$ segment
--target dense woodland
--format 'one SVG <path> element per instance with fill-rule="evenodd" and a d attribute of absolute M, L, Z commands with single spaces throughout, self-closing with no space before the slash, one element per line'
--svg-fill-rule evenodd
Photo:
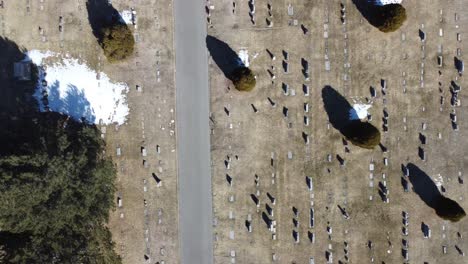
<path fill-rule="evenodd" d="M 1 120 L 0 141 L 1 147 L 0 154 L 0 242 L 3 247 L 3 261 L 14 263 L 119 263 L 121 259 L 114 253 L 110 233 L 105 225 L 109 210 L 113 204 L 115 170 L 112 163 L 103 156 L 103 142 L 95 126 L 83 124 L 56 113 L 39 113 L 33 117 L 14 120 Z"/>
<path fill-rule="evenodd" d="M 36 101 L 32 96 L 37 82 L 37 67 L 32 65 L 32 81 L 16 81 L 13 77 L 13 63 L 25 58 L 24 51 L 17 44 L 7 38 L 0 38 L 0 105 L 0 263 L 120 263 L 120 258 L 114 251 L 110 233 L 106 226 L 109 212 L 114 203 L 114 188 L 115 170 L 113 164 L 104 154 L 104 143 L 96 126 L 76 121 L 62 114 L 49 112 L 39 113 Z"/>

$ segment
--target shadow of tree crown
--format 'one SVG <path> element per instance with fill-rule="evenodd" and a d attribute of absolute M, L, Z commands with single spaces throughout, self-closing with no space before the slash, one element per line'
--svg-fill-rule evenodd
<path fill-rule="evenodd" d="M 386 33 L 396 31 L 403 23 L 407 18 L 405 9 L 402 5 L 398 4 L 392 4 L 380 5 L 380 1 L 372 2 L 368 0 L 352 0 L 355 5 L 364 18 L 373 26 L 377 28 L 381 31 Z"/>
<path fill-rule="evenodd" d="M 121 24 L 125 25 L 121 16 L 119 12 L 106 0 L 88 0 L 86 4 L 88 15 L 88 19 L 94 35 L 97 39 L 101 42 L 104 35 L 104 28 L 117 24 Z"/>
<path fill-rule="evenodd" d="M 350 123 L 349 114 L 352 109 L 353 109 L 349 102 L 338 92 L 333 88 L 327 84 L 322 90 L 322 98 L 324 105 L 325 110 L 329 118 L 329 120 L 333 127 L 340 131 L 342 131 L 345 126 Z"/>
<path fill-rule="evenodd" d="M 226 77 L 232 81 L 234 69 L 235 70 L 240 67 L 245 67 L 241 60 L 235 51 L 231 49 L 231 47 L 226 43 L 212 36 L 208 35 L 206 38 L 206 44 L 211 56 L 215 62 L 222 71 Z"/>
<path fill-rule="evenodd" d="M 331 86 L 327 85 L 322 90 L 322 98 L 325 110 L 327 112 L 330 122 L 335 129 L 339 130 L 341 134 L 353 144 L 363 148 L 372 149 L 380 143 L 380 133 L 378 129 L 369 122 L 363 122 L 360 120 L 350 120 L 350 113 L 354 110 L 348 101 Z"/>
<path fill-rule="evenodd" d="M 448 198 L 441 194 L 435 183 L 432 180 L 426 173 L 413 163 L 409 163 L 407 167 L 409 171 L 409 179 L 413 187 L 414 192 L 421 198 L 425 204 L 434 209 L 437 215 L 445 220 L 449 220 L 454 222 L 458 221 L 466 215 L 464 209 L 455 201 Z"/>

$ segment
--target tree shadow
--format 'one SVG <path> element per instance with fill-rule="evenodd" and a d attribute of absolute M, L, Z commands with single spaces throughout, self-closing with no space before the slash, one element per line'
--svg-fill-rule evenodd
<path fill-rule="evenodd" d="M 94 35 L 98 40 L 101 45 L 101 41 L 102 42 L 104 34 L 103 29 L 111 25 L 119 24 L 126 25 L 123 19 L 118 11 L 110 4 L 108 0 L 87 0 L 86 4 L 88 15 L 88 19 Z"/>
<path fill-rule="evenodd" d="M 211 56 L 215 62 L 227 78 L 230 79 L 232 78 L 232 74 L 234 70 L 240 67 L 245 67 L 242 61 L 234 50 L 232 50 L 228 44 L 212 36 L 208 35 L 206 38 L 206 44 Z"/>
<path fill-rule="evenodd" d="M 7 38 L 0 37 L 0 115 L 7 116 L 12 116 L 19 114 L 31 113 L 37 110 L 37 104 L 31 94 L 34 94 L 37 83 L 37 74 L 38 70 L 36 65 L 29 61 L 26 61 L 26 54 L 27 50 L 18 46 L 15 42 Z M 24 63 L 24 69 L 30 69 L 30 72 L 26 71 L 25 75 L 29 75 L 25 80 L 21 80 L 15 77 L 14 70 L 14 65 L 19 62 Z"/>
<path fill-rule="evenodd" d="M 376 27 L 380 24 L 380 23 L 375 15 L 377 8 L 376 4 L 372 3 L 371 3 L 367 0 L 352 0 L 352 1 L 355 5 L 363 17 L 372 25 Z"/>
<path fill-rule="evenodd" d="M 358 116 L 356 111 L 345 98 L 330 86 L 326 85 L 322 90 L 322 97 L 325 110 L 327 113 L 330 122 L 335 129 L 339 130 L 342 135 L 348 140 L 355 145 L 363 148 L 372 149 L 380 143 L 380 133 L 378 129 L 369 122 L 363 122 L 359 119 L 355 119 Z"/>
<path fill-rule="evenodd" d="M 433 208 L 438 216 L 446 220 L 456 222 L 463 218 L 466 214 L 463 208 L 455 201 L 441 194 L 439 190 L 436 185 L 428 175 L 418 167 L 410 162 L 407 166 L 409 170 L 409 179 L 413 187 L 414 192 L 430 207 Z"/>
<path fill-rule="evenodd" d="M 377 3 L 373 3 L 367 0 L 353 0 L 353 2 L 356 7 L 364 18 L 373 26 L 378 28 L 382 23 L 381 19 L 377 15 L 382 7 Z"/>
<path fill-rule="evenodd" d="M 327 85 L 322 90 L 322 98 L 324 105 L 325 110 L 327 113 L 330 122 L 334 128 L 342 132 L 345 126 L 350 123 L 350 113 L 353 109 L 349 102 L 339 93 L 332 87 Z"/>
<path fill-rule="evenodd" d="M 68 89 L 65 95 L 61 95 L 59 90 L 60 84 L 57 80 L 56 82 L 49 86 L 48 93 L 48 106 L 52 112 L 53 111 L 68 115 L 78 121 L 86 120 L 86 122 L 90 123 L 94 123 L 96 119 L 94 112 L 90 104 L 85 95 L 83 90 L 78 89 L 76 86 L 69 84 Z"/>
<path fill-rule="evenodd" d="M 436 185 L 428 175 L 418 167 L 410 162 L 407 166 L 410 174 L 409 179 L 413 187 L 413 191 L 430 207 L 435 209 L 436 202 L 440 196 L 442 196 Z"/>
<path fill-rule="evenodd" d="M 81 119 L 85 119 L 88 123 L 95 123 L 96 118 L 89 102 L 86 97 L 83 90 L 79 90 L 76 86 L 70 84 L 68 89 L 67 94 L 63 101 L 64 107 L 66 110 L 68 115 L 71 116 L 77 120 Z"/>
<path fill-rule="evenodd" d="M 374 1 L 364 0 L 353 0 L 353 2 L 359 11 L 362 15 L 370 24 L 378 29 L 383 32 L 392 32 L 398 29 L 403 23 L 407 19 L 406 11 L 402 5 L 398 4 L 384 4 L 379 0 Z"/>

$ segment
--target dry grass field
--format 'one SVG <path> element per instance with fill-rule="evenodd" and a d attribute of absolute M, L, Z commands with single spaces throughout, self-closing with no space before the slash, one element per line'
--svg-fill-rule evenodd
<path fill-rule="evenodd" d="M 234 260 L 238 263 L 309 263 L 311 257 L 318 263 L 403 263 L 466 263 L 465 259 L 454 246 L 466 253 L 468 244 L 464 238 L 468 223 L 466 218 L 455 224 L 441 219 L 412 190 L 411 182 L 407 193 L 402 186 L 402 164 L 414 163 L 445 190 L 444 195 L 456 200 L 466 209 L 466 184 L 461 184 L 467 163 L 465 155 L 467 130 L 464 91 L 460 92 L 461 106 L 451 107 L 450 82 L 454 81 L 463 87 L 466 83 L 464 77 L 458 75 L 453 63 L 458 48 L 464 57 L 467 13 L 461 1 L 433 1 L 427 2 L 403 1 L 409 18 L 397 32 L 384 34 L 369 24 L 351 1 L 255 1 L 254 24 L 248 14 L 252 8 L 247 1 L 237 1 L 234 9 L 232 1 L 211 1 L 209 35 L 227 43 L 233 51 L 248 50 L 250 67 L 257 76 L 257 87 L 249 93 L 236 91 L 214 60 L 210 60 L 212 128 L 213 190 L 215 221 L 215 263 L 229 263 Z M 331 86 L 351 104 L 370 102 L 371 123 L 380 129 L 385 153 L 379 146 L 373 150 L 361 149 L 348 143 L 345 147 L 340 133 L 330 123 L 322 98 L 324 86 Z M 409 213 L 408 236 L 403 233 L 403 212 Z M 456 110 L 458 130 L 452 128 L 450 114 Z M 388 203 L 383 202 L 378 192 L 383 187 L 388 194 Z M 431 229 L 431 238 L 424 238 L 422 222 Z M 384 109 L 388 114 L 388 131 L 383 133 Z M 444 58 L 443 66 L 438 68 L 437 57 L 440 53 Z M 314 211 L 314 227 L 309 226 L 311 207 Z M 312 179 L 313 191 L 309 190 L 305 177 Z M 427 38 L 422 42 L 418 33 L 421 28 Z M 418 156 L 419 146 L 424 150 L 424 161 Z M 371 97 L 370 86 L 376 88 L 376 97 Z M 349 220 L 340 211 L 339 206 L 347 211 Z M 403 247 L 408 250 L 408 262 L 404 257 Z M 382 89 L 381 80 L 385 80 L 386 89 Z M 268 230 L 268 222 L 276 228 Z M 425 137 L 424 144 L 420 139 L 420 133 Z M 441 105 L 441 95 L 446 101 Z M 444 255 L 443 245 L 448 249 Z"/>
<path fill-rule="evenodd" d="M 156 1 L 152 0 L 136 1 L 113 0 L 112 5 L 119 11 L 135 9 L 137 16 L 137 28 L 130 25 L 136 40 L 135 51 L 132 57 L 125 61 L 111 64 L 107 62 L 101 48 L 93 35 L 88 19 L 86 0 L 68 1 L 44 0 L 28 0 L 22 1 L 4 0 L 0 13 L 0 34 L 28 50 L 35 49 L 65 54 L 82 59 L 93 69 L 106 73 L 113 82 L 126 82 L 130 88 L 127 98 L 130 111 L 127 121 L 124 125 L 101 127 L 107 144 L 107 154 L 112 156 L 118 170 L 116 209 L 112 211 L 109 224 L 116 244 L 116 250 L 122 257 L 124 263 L 154 263 L 159 262 L 178 263 L 178 226 L 175 121 L 174 63 L 172 1 Z M 59 31 L 59 16 L 63 16 L 63 32 Z M 161 181 L 160 186 L 154 181 L 153 172 Z M 147 157 L 142 157 L 141 146 L 147 150 Z M 117 206 L 117 196 L 122 200 L 122 207 Z M 117 148 L 120 148 L 121 155 L 117 156 Z M 39 27 L 44 30 L 41 36 Z M 147 166 L 142 166 L 145 159 Z"/>
<path fill-rule="evenodd" d="M 207 23 L 209 35 L 223 41 L 237 54 L 248 51 L 249 67 L 256 75 L 256 88 L 249 92 L 238 92 L 211 56 L 210 60 L 212 184 L 213 188 L 214 262 L 250 264 L 285 263 L 332 263 L 424 263 L 461 264 L 467 262 L 468 244 L 468 222 L 466 218 L 456 223 L 442 220 L 412 189 L 412 185 L 402 170 L 402 165 L 414 164 L 428 175 L 443 195 L 457 201 L 463 208 L 468 209 L 466 175 L 466 150 L 468 127 L 466 80 L 454 67 L 454 57 L 464 60 L 468 33 L 468 11 L 464 0 L 402 1 L 409 17 L 400 29 L 391 33 L 382 33 L 366 21 L 351 0 L 258 0 L 249 6 L 249 1 L 210 0 L 206 2 L 208 12 Z M 179 263 L 179 250 L 175 121 L 175 98 L 172 0 L 113 0 L 112 4 L 118 11 L 136 9 L 137 27 L 132 27 L 136 42 L 134 55 L 123 62 L 111 64 L 107 62 L 89 26 L 85 0 L 68 1 L 50 0 L 0 0 L 0 35 L 10 39 L 26 49 L 48 50 L 81 58 L 94 69 L 104 72 L 114 81 L 127 83 L 131 87 L 127 97 L 130 113 L 124 126 L 101 126 L 107 145 L 107 154 L 112 156 L 118 170 L 116 209 L 112 211 L 109 223 L 118 252 L 126 263 Z M 372 150 L 362 149 L 344 141 L 340 133 L 329 120 L 322 97 L 325 87 L 331 87 L 351 104 L 370 103 L 371 123 L 381 130 L 381 146 Z M 461 105 L 452 107 L 450 87 L 453 81 L 462 88 L 458 96 Z M 64 18 L 63 31 L 59 31 L 59 16 Z M 431 230 L 430 237 L 423 237 L 426 226 Z M 408 191 L 404 190 L 402 181 L 408 181 Z M 438 65 L 438 56 L 443 56 L 443 65 Z M 456 130 L 451 122 L 456 112 Z M 387 203 L 381 198 L 383 192 L 387 193 Z M 370 87 L 376 88 L 376 95 L 372 96 Z"/>

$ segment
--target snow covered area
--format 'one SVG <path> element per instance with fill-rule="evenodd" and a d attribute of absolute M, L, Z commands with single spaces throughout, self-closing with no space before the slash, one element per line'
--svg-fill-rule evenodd
<path fill-rule="evenodd" d="M 31 61 L 35 64 L 39 66 L 44 58 L 50 57 L 54 55 L 51 51 L 42 52 L 38 50 L 30 50 L 32 51 L 28 51 L 24 60 L 22 61 Z"/>
<path fill-rule="evenodd" d="M 249 67 L 249 59 L 248 50 L 240 50 L 238 54 L 238 55 L 242 62 L 246 67 Z"/>
<path fill-rule="evenodd" d="M 443 177 L 439 174 L 438 173 L 438 177 L 434 177 L 434 179 L 433 179 L 436 185 L 436 186 L 440 188 L 443 184 Z"/>
<path fill-rule="evenodd" d="M 126 94 L 128 91 L 128 86 L 124 83 L 113 83 L 105 73 L 95 71 L 91 69 L 84 63 L 67 55 L 63 56 L 49 51 L 44 52 L 37 50 L 32 50 L 27 52 L 26 60 L 30 60 L 40 67 L 38 86 L 34 95 L 38 101 L 41 111 L 45 111 L 46 107 L 43 100 L 43 95 L 47 93 L 48 106 L 51 111 L 67 114 L 77 120 L 84 118 L 87 122 L 98 124 L 124 123 L 129 112 L 129 110 L 126 100 Z M 48 60 L 53 59 L 54 63 Z"/>
<path fill-rule="evenodd" d="M 136 21 L 137 19 L 136 12 L 133 8 L 130 10 L 123 10 L 120 14 L 122 22 L 123 22 L 126 24 L 132 24 L 136 26 Z"/>
<path fill-rule="evenodd" d="M 133 18 L 132 11 L 130 10 L 124 10 L 120 13 L 121 17 L 126 24 L 132 24 L 133 22 Z"/>
<path fill-rule="evenodd" d="M 369 2 L 372 2 L 378 5 L 396 4 L 401 4 L 402 0 L 369 0 Z"/>
<path fill-rule="evenodd" d="M 352 120 L 358 120 L 366 118 L 368 114 L 368 109 L 370 109 L 371 105 L 367 104 L 354 104 L 352 109 L 349 112 L 349 118 Z"/>

